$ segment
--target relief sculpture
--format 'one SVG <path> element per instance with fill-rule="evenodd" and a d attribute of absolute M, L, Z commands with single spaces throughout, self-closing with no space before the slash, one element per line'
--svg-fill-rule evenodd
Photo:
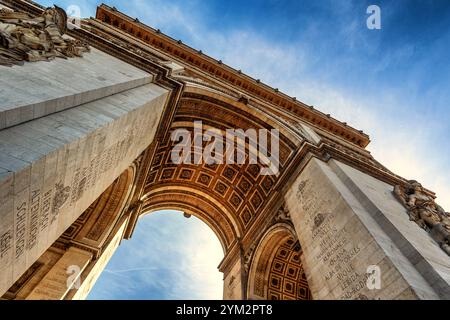
<path fill-rule="evenodd" d="M 53 8 L 48 8 L 39 16 L 33 17 L 26 13 L 7 10 L 5 9 L 0 10 L 0 65 L 8 66 L 17 65 L 21 65 L 26 61 L 30 62 L 39 61 L 48 61 L 56 58 L 81 57 L 83 53 L 89 51 L 89 46 L 78 40 L 68 38 L 63 36 L 67 29 L 67 16 L 64 10 L 56 6 Z"/>
<path fill-rule="evenodd" d="M 67 201 L 70 195 L 70 192 L 71 188 L 69 187 L 64 187 L 64 183 L 60 182 L 55 185 L 55 195 L 53 200 L 52 213 L 52 219 L 51 223 L 52 223 L 56 220 L 59 213 L 59 211 L 64 205 Z"/>
<path fill-rule="evenodd" d="M 447 212 L 435 202 L 433 197 L 427 194 L 424 190 L 421 184 L 414 180 L 410 180 L 406 186 L 397 185 L 394 189 L 394 194 L 399 201 L 406 207 L 411 221 L 416 222 L 420 227 L 429 232 L 431 236 L 450 257 L 450 213 Z"/>

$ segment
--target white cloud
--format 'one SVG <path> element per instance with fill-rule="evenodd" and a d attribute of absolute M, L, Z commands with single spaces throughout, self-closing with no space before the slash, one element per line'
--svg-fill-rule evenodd
<path fill-rule="evenodd" d="M 332 115 L 339 120 L 347 122 L 357 128 L 362 129 L 370 135 L 372 141 L 368 148 L 376 159 L 393 172 L 407 179 L 419 180 L 423 185 L 437 193 L 437 201 L 446 209 L 450 211 L 450 175 L 445 173 L 450 172 L 450 164 L 445 161 L 448 157 L 448 151 L 443 150 L 440 146 L 433 143 L 440 129 L 426 124 L 420 114 L 414 113 L 405 114 L 399 119 L 396 107 L 400 102 L 388 95 L 377 100 L 368 97 L 364 99 L 355 96 L 350 92 L 343 93 L 326 84 L 317 84 L 312 81 L 304 83 L 294 79 L 280 79 L 290 87 L 290 92 L 302 92 L 301 99 L 309 104 L 316 106 L 319 110 Z M 410 108 L 414 111 L 419 108 Z"/>
<path fill-rule="evenodd" d="M 408 179 L 416 179 L 426 187 L 436 192 L 440 203 L 445 209 L 450 210 L 450 173 L 449 152 L 432 143 L 442 135 L 437 117 L 433 124 L 424 122 L 424 116 L 430 121 L 430 116 L 419 110 L 426 110 L 426 106 L 404 104 L 410 103 L 397 88 L 380 92 L 372 91 L 370 96 L 350 90 L 343 91 L 339 83 L 333 83 L 323 76 L 319 79 L 308 72 L 308 66 L 316 65 L 319 60 L 318 53 L 314 51 L 314 46 L 300 43 L 287 44 L 264 38 L 255 31 L 248 29 L 231 29 L 218 31 L 206 28 L 199 3 L 195 1 L 189 1 L 185 7 L 193 10 L 183 10 L 176 5 L 158 0 L 153 0 L 140 14 L 148 23 L 164 26 L 169 33 L 185 32 L 189 44 L 220 60 L 238 69 L 305 102 L 334 117 L 368 133 L 373 141 L 368 148 L 377 160 L 394 172 Z M 373 43 L 364 37 L 358 21 L 354 19 L 349 24 L 338 31 L 348 46 L 363 46 L 368 50 L 374 50 L 379 46 L 378 42 Z M 376 63 L 375 72 L 380 72 L 398 63 L 413 54 L 414 46 L 406 43 L 403 47 L 387 52 L 382 60 Z M 406 78 L 404 84 L 409 95 L 420 96 L 424 92 L 418 92 L 415 84 Z M 351 8 L 340 5 L 330 8 L 341 14 L 348 14 Z M 437 102 L 442 100 L 443 92 L 436 92 L 431 89 L 430 98 Z M 306 25 L 311 34 L 318 33 L 316 24 Z M 328 65 L 323 70 L 325 74 L 333 71 L 333 66 Z M 144 5 L 142 0 L 132 0 L 132 6 L 138 5 Z M 387 12 L 383 16 L 388 20 L 391 14 Z M 159 8 L 156 13 L 152 8 Z"/>
<path fill-rule="evenodd" d="M 223 252 L 219 240 L 210 228 L 199 220 L 193 217 L 189 220 L 184 218 L 181 213 L 172 211 L 163 211 L 151 214 L 140 219 L 132 239 L 122 243 L 105 270 L 101 278 L 91 294 L 91 298 L 112 299 L 134 297 L 137 292 L 141 299 L 148 299 L 156 294 L 169 299 L 223 299 L 223 275 L 216 269 L 223 257 Z"/>
<path fill-rule="evenodd" d="M 222 249 L 215 235 L 209 227 L 202 223 L 192 223 L 192 227 L 189 232 L 183 238 L 183 255 L 184 259 L 180 262 L 180 267 L 184 272 L 179 274 L 180 278 L 175 283 L 174 292 L 174 296 L 180 293 L 190 292 L 194 293 L 191 299 L 222 299 L 223 295 L 223 275 L 217 271 L 213 272 L 223 258 Z"/>
<path fill-rule="evenodd" d="M 436 192 L 440 203 L 445 209 L 450 210 L 450 163 L 446 162 L 450 152 L 433 143 L 441 133 L 437 118 L 433 124 L 424 122 L 425 113 L 419 113 L 425 107 L 406 105 L 400 93 L 394 90 L 384 90 L 377 96 L 364 96 L 348 90 L 344 92 L 337 84 L 315 79 L 306 72 L 306 66 L 317 63 L 317 58 L 310 54 L 307 47 L 300 45 L 278 45 L 266 40 L 251 30 L 232 30 L 228 33 L 220 34 L 203 30 L 205 42 L 199 46 L 208 48 L 212 54 L 237 69 L 241 69 L 248 74 L 265 82 L 305 102 L 334 117 L 368 133 L 373 141 L 368 148 L 377 160 L 394 172 L 408 179 L 418 180 L 426 187 Z M 379 65 L 379 69 L 386 68 L 405 56 L 411 54 L 411 47 L 405 47 L 404 50 L 397 51 L 383 60 Z"/>

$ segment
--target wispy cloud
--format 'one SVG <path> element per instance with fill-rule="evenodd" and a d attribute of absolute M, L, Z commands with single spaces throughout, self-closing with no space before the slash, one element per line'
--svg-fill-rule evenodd
<path fill-rule="evenodd" d="M 90 298 L 110 299 L 158 299 L 162 298 L 173 299 L 222 299 L 222 274 L 216 269 L 223 256 L 221 245 L 215 235 L 210 228 L 195 218 L 185 219 L 180 212 L 166 211 L 149 215 L 141 218 L 132 239 L 122 243 L 91 293 Z"/>

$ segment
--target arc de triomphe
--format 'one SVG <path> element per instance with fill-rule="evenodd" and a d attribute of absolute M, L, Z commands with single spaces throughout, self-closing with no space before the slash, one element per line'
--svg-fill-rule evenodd
<path fill-rule="evenodd" d="M 370 141 L 366 134 L 242 73 L 106 5 L 98 6 L 96 18 L 82 19 L 80 28 L 66 25 L 67 17 L 61 8 L 46 9 L 31 1 L 17 0 L 0 0 L 0 295 L 5 299 L 82 299 L 86 296 L 121 241 L 130 238 L 141 215 L 164 209 L 175 209 L 200 218 L 215 232 L 223 247 L 224 258 L 219 267 L 224 276 L 224 299 L 450 299 L 450 216 L 434 202 L 434 194 L 414 181 L 408 181 L 385 168 L 365 149 Z M 198 120 L 207 128 L 223 132 L 229 129 L 277 129 L 279 133 L 279 171 L 273 175 L 261 174 L 262 164 L 174 164 L 171 157 L 173 148 L 172 133 L 178 129 L 188 130 L 195 137 L 195 124 Z M 257 152 L 249 144 L 245 151 L 247 155 Z M 78 289 L 70 285 L 80 282 Z"/>

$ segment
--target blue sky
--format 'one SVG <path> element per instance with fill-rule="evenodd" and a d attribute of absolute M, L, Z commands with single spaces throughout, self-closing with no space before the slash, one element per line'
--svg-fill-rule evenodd
<path fill-rule="evenodd" d="M 394 172 L 409 179 L 416 179 L 428 188 L 437 192 L 438 202 L 450 211 L 450 27 L 450 2 L 446 0 L 425 0 L 367 1 L 361 0 L 267 1 L 148 0 L 104 0 L 110 5 L 156 28 L 167 34 L 224 62 L 317 108 L 369 134 L 372 140 L 369 149 L 377 159 Z M 366 28 L 367 6 L 377 4 L 381 8 L 382 30 L 370 30 Z M 97 3 L 93 1 L 57 0 L 57 4 L 64 8 L 71 4 L 80 5 L 82 17 L 94 16 Z M 50 6 L 54 1 L 40 1 Z"/>
<path fill-rule="evenodd" d="M 223 293 L 222 281 L 224 276 L 218 271 L 217 267 L 223 258 L 223 252 L 219 240 L 210 228 L 195 217 L 188 219 L 184 218 L 182 213 L 174 211 L 159 211 L 141 218 L 131 240 L 123 241 L 110 261 L 95 285 L 88 298 L 95 300 L 113 299 L 124 300 L 130 299 L 134 300 L 187 299 L 222 299 Z"/>

